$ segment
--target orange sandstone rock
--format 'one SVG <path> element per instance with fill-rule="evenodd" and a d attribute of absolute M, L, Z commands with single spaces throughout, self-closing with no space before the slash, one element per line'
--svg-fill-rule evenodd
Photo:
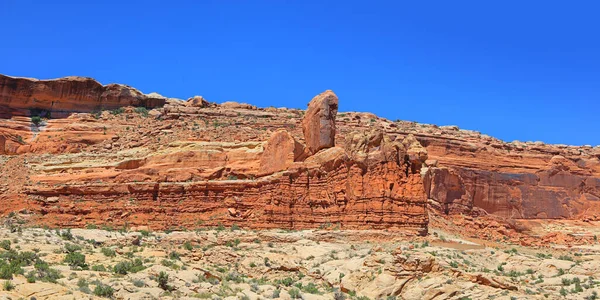
<path fill-rule="evenodd" d="M 335 121 L 338 108 L 338 98 L 330 89 L 312 98 L 308 106 L 308 109 L 302 121 L 302 128 L 307 147 L 310 153 L 313 154 L 322 149 L 332 147 L 335 145 L 335 140 L 336 128 Z"/>

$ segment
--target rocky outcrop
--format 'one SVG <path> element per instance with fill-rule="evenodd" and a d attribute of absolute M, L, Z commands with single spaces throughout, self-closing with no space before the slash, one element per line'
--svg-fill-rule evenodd
<path fill-rule="evenodd" d="M 192 154 L 189 147 L 172 153 L 153 154 L 143 160 L 114 170 L 120 174 L 115 177 L 125 179 L 122 183 L 111 181 L 105 183 L 71 184 L 77 180 L 60 175 L 61 169 L 53 170 L 56 175 L 35 178 L 53 185 L 34 185 L 26 188 L 26 193 L 35 200 L 42 214 L 40 221 L 46 223 L 61 219 L 61 225 L 81 226 L 99 219 L 115 224 L 147 225 L 150 218 L 152 227 L 163 228 L 181 226 L 192 227 L 199 221 L 210 226 L 238 224 L 255 228 L 312 228 L 333 224 L 345 229 L 378 228 L 402 229 L 422 234 L 426 232 L 428 219 L 421 175 L 410 171 L 409 161 L 397 159 L 407 154 L 400 141 L 383 148 L 381 141 L 356 153 L 368 160 L 353 160 L 343 148 L 335 147 L 324 150 L 302 162 L 292 163 L 293 145 L 285 131 L 276 132 L 270 142 L 281 141 L 289 146 L 289 155 L 280 155 L 283 163 L 291 164 L 283 173 L 257 178 L 239 178 L 241 174 L 252 174 L 252 169 L 247 167 L 235 169 L 225 160 L 220 165 L 216 156 L 204 146 L 200 154 Z M 251 166 L 257 157 L 249 147 L 244 155 L 236 146 L 222 152 L 222 156 L 231 158 L 237 152 L 235 161 L 240 162 L 242 157 L 250 158 L 246 165 Z M 181 176 L 191 169 L 216 170 L 212 172 L 196 172 L 194 176 Z M 226 173 L 239 175 L 215 181 L 217 172 L 222 178 Z M 162 173 L 180 177 L 163 177 Z M 112 203 L 108 207 L 101 203 Z M 166 163 L 172 163 L 168 170 Z"/>
<path fill-rule="evenodd" d="M 195 107 L 202 108 L 207 107 L 211 104 L 208 101 L 201 96 L 195 96 L 190 98 L 185 102 L 186 107 L 187 106 L 191 107 Z"/>
<path fill-rule="evenodd" d="M 98 220 L 119 224 L 148 223 L 155 227 L 191 226 L 199 219 L 205 224 L 247 223 L 257 228 L 273 227 L 310 228 L 336 222 L 346 228 L 409 228 L 424 232 L 428 222 L 427 211 L 450 219 L 459 214 L 485 222 L 491 216 L 505 219 L 566 218 L 590 221 L 600 219 L 600 147 L 555 145 L 527 142 L 506 143 L 474 131 L 462 130 L 455 126 L 438 126 L 399 121 L 392 122 L 368 113 L 337 113 L 338 98 L 329 90 L 311 100 L 307 114 L 295 109 L 256 108 L 237 103 L 217 105 L 197 96 L 185 101 L 169 98 L 164 106 L 150 111 L 126 107 L 116 112 L 72 113 L 66 118 L 43 118 L 35 122 L 25 115 L 47 108 L 34 103 L 56 102 L 53 107 L 69 107 L 81 99 L 84 111 L 91 108 L 91 97 L 101 103 L 132 105 L 161 96 L 146 96 L 126 86 L 103 87 L 90 79 L 67 79 L 44 81 L 12 78 L 1 88 L 4 102 L 4 90 L 21 90 L 0 106 L 11 118 L 0 118 L 0 161 L 16 156 L 23 159 L 1 167 L 6 180 L 0 180 L 0 212 L 6 213 L 26 206 L 34 212 L 40 223 L 75 226 Z M 112 91 L 122 90 L 117 98 Z"/>
<path fill-rule="evenodd" d="M 335 140 L 336 128 L 335 121 L 338 108 L 338 97 L 330 90 L 328 90 L 314 97 L 310 102 L 307 110 L 302 122 L 302 128 L 308 151 L 313 154 L 322 149 L 332 147 L 335 145 Z"/>
<path fill-rule="evenodd" d="M 596 214 L 600 208 L 598 201 L 600 197 L 600 161 L 588 152 L 573 152 L 571 148 L 545 145 L 493 144 L 486 144 L 476 140 L 467 141 L 463 138 L 450 139 L 428 137 L 420 141 L 427 146 L 428 155 L 437 161 L 437 166 L 424 168 L 426 191 L 432 207 L 445 214 L 463 213 L 478 215 L 482 213 L 496 214 L 508 219 L 535 219 L 578 218 L 588 214 Z"/>
<path fill-rule="evenodd" d="M 282 171 L 288 169 L 294 162 L 303 158 L 304 152 L 304 147 L 299 142 L 295 140 L 293 136 L 283 129 L 274 132 L 265 144 L 265 148 L 260 160 L 260 175 L 266 175 Z"/>
<path fill-rule="evenodd" d="M 92 78 L 78 77 L 68 77 L 50 80 L 41 80 L 0 75 L 0 115 L 5 118 L 15 115 L 25 116 L 38 115 L 46 116 L 48 112 L 54 117 L 66 116 L 65 113 L 78 112 L 91 112 L 105 109 L 109 110 L 127 106 L 137 106 L 152 108 L 164 105 L 165 98 L 157 94 L 146 95 L 131 87 L 119 84 L 111 84 L 104 86 Z"/>

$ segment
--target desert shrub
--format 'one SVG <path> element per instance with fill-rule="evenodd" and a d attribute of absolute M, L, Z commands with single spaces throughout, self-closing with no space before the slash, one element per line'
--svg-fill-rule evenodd
<path fill-rule="evenodd" d="M 147 117 L 149 115 L 148 111 L 146 107 L 137 107 L 133 110 L 137 113 L 145 117 Z"/>
<path fill-rule="evenodd" d="M 187 241 L 183 244 L 183 248 L 189 251 L 192 251 L 193 250 L 193 246 L 192 246 L 191 242 Z"/>
<path fill-rule="evenodd" d="M 561 288 L 559 292 L 563 297 L 567 295 L 568 293 L 568 292 L 564 287 L 562 288 Z"/>
<path fill-rule="evenodd" d="M 20 253 L 16 251 L 11 249 L 0 254 L 0 279 L 12 279 L 14 274 L 24 274 L 22 267 L 32 265 L 36 261 L 37 257 L 36 253 L 30 252 L 22 252 Z"/>
<path fill-rule="evenodd" d="M 128 261 L 123 261 L 116 264 L 113 268 L 114 273 L 125 275 L 129 273 L 135 273 L 140 271 L 144 269 L 143 263 L 141 259 L 137 258 L 134 262 Z"/>
<path fill-rule="evenodd" d="M 301 297 L 300 292 L 297 288 L 293 288 L 288 291 L 288 292 L 291 298 L 294 299 L 300 299 Z"/>
<path fill-rule="evenodd" d="M 113 115 L 119 115 L 123 113 L 124 113 L 124 108 L 120 107 L 119 108 L 112 110 L 109 112 Z"/>
<path fill-rule="evenodd" d="M 113 288 L 107 285 L 100 283 L 98 283 L 95 288 L 93 292 L 95 296 L 102 297 L 110 298 L 113 296 L 114 290 Z"/>
<path fill-rule="evenodd" d="M 76 252 L 81 250 L 82 249 L 79 245 L 73 244 L 66 244 L 65 247 L 65 252 L 70 253 Z"/>
<path fill-rule="evenodd" d="M 170 288 L 168 285 L 168 274 L 163 271 L 162 270 L 159 274 L 159 275 L 157 278 L 158 286 L 162 289 L 166 291 L 170 290 Z"/>
<path fill-rule="evenodd" d="M 26 276 L 25 276 L 27 280 L 28 283 L 35 283 L 36 281 L 36 275 L 35 271 L 32 271 L 28 272 Z"/>
<path fill-rule="evenodd" d="M 1 248 L 5 250 L 10 250 L 11 244 L 10 240 L 4 240 L 0 242 L 0 248 Z"/>
<path fill-rule="evenodd" d="M 94 271 L 100 272 L 104 272 L 106 271 L 106 267 L 103 265 L 95 265 L 90 268 Z"/>
<path fill-rule="evenodd" d="M 64 240 L 73 240 L 73 236 L 71 232 L 71 229 L 66 229 L 68 230 L 61 231 L 57 231 L 57 234 Z"/>
<path fill-rule="evenodd" d="M 87 268 L 87 264 L 85 262 L 85 255 L 81 253 L 77 252 L 71 252 L 66 255 L 64 259 L 64 262 L 68 264 L 70 267 L 75 268 L 79 267 L 80 268 L 85 269 Z"/>
<path fill-rule="evenodd" d="M 320 294 L 320 292 L 319 290 L 315 284 L 311 282 L 312 283 L 309 283 L 301 289 L 304 291 L 311 294 Z"/>
<path fill-rule="evenodd" d="M 105 256 L 110 257 L 115 257 L 116 255 L 116 251 L 110 248 L 104 247 L 101 250 L 101 251 Z"/>
<path fill-rule="evenodd" d="M 180 256 L 177 252 L 173 251 L 169 253 L 169 259 L 176 260 L 180 260 Z"/>
<path fill-rule="evenodd" d="M 3 290 L 8 291 L 9 291 L 13 290 L 15 286 L 13 285 L 11 281 L 7 280 L 8 281 L 4 281 L 3 286 Z"/>
<path fill-rule="evenodd" d="M 272 298 L 275 299 L 280 297 L 280 295 L 281 290 L 280 289 L 276 289 L 273 291 Z"/>
<path fill-rule="evenodd" d="M 59 271 L 51 268 L 49 266 L 46 262 L 38 259 L 35 264 L 34 267 L 35 271 L 37 272 L 37 276 L 39 280 L 46 282 L 56 283 L 58 279 L 62 277 L 62 276 Z"/>
<path fill-rule="evenodd" d="M 145 286 L 145 282 L 142 280 L 136 279 L 137 280 L 133 280 L 132 284 L 133 282 L 134 286 L 139 287 L 140 287 L 140 288 Z"/>
<path fill-rule="evenodd" d="M 41 117 L 39 116 L 32 116 L 31 119 L 31 121 L 34 125 L 39 126 L 42 121 Z"/>
<path fill-rule="evenodd" d="M 232 281 L 230 282 L 240 283 L 244 281 L 242 276 L 239 273 L 235 272 L 230 272 L 232 273 L 228 273 L 225 278 L 226 281 Z"/>
<path fill-rule="evenodd" d="M 280 283 L 288 287 L 292 285 L 294 282 L 293 278 L 287 277 L 282 280 L 280 280 Z"/>

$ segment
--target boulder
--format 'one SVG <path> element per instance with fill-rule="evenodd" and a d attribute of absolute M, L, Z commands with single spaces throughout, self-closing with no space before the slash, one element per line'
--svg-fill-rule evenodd
<path fill-rule="evenodd" d="M 208 107 L 210 103 L 205 99 L 201 96 L 195 96 L 188 99 L 185 104 L 186 106 L 203 108 L 206 107 Z"/>
<path fill-rule="evenodd" d="M 335 138 L 336 128 L 335 121 L 338 108 L 338 99 L 334 92 L 330 90 L 328 90 L 314 97 L 310 102 L 305 115 L 302 121 L 302 128 L 307 147 L 310 154 L 313 154 L 324 148 L 329 148 L 335 146 Z"/>

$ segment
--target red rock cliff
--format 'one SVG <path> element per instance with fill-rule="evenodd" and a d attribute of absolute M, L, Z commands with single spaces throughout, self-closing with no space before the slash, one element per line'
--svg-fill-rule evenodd
<path fill-rule="evenodd" d="M 115 84 L 103 85 L 91 78 L 79 77 L 68 77 L 50 80 L 41 80 L 0 75 L 0 115 L 7 117 L 14 115 L 28 116 L 35 110 L 54 113 L 54 117 L 71 112 L 89 112 L 102 109 L 109 110 L 127 106 L 140 106 L 152 108 L 164 105 L 166 99 L 158 95 L 146 95 L 135 89 L 125 85 Z"/>
<path fill-rule="evenodd" d="M 481 215 L 492 214 L 507 218 L 598 218 L 600 210 L 600 147 L 581 147 L 535 143 L 507 143 L 473 131 L 400 121 L 392 122 L 367 113 L 337 113 L 338 98 L 330 90 L 314 98 L 307 113 L 296 109 L 257 108 L 248 104 L 230 103 L 218 106 L 197 95 L 188 101 L 166 100 L 163 106 L 144 112 L 127 106 L 118 114 L 105 112 L 93 116 L 87 113 L 69 113 L 65 119 L 45 118 L 37 125 L 24 115 L 32 109 L 37 97 L 2 93 L 1 109 L 11 115 L 0 119 L 0 198 L 3 213 L 21 209 L 31 214 L 31 221 L 62 226 L 83 226 L 88 223 L 144 225 L 159 228 L 237 223 L 253 227 L 309 228 L 335 224 L 345 228 L 402 228 L 423 232 L 427 230 L 428 213 Z M 35 91 L 36 95 L 45 95 L 45 104 L 68 99 L 59 111 L 78 110 L 75 99 L 98 99 L 81 107 L 83 112 L 98 108 L 90 103 L 111 103 L 115 105 L 142 105 L 152 107 L 154 99 L 127 87 L 119 86 L 119 95 L 135 95 L 117 97 L 95 82 L 65 79 L 67 83 L 51 83 L 53 93 Z M 15 86 L 39 86 L 34 79 L 4 80 L 3 92 L 8 81 L 15 87 L 8 90 L 29 91 Z M 80 87 L 74 91 L 65 87 L 71 85 Z"/>

